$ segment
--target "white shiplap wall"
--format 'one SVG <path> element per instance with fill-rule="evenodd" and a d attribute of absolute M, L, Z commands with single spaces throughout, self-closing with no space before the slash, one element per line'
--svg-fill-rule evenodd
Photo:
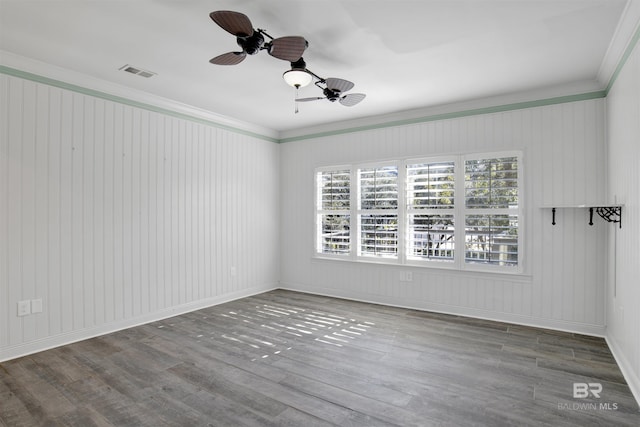
<path fill-rule="evenodd" d="M 637 400 L 640 401 L 640 156 L 640 48 L 637 44 L 619 74 L 608 95 L 607 100 L 609 155 L 609 191 L 611 198 L 616 197 L 618 203 L 623 203 L 623 227 L 610 238 L 612 272 L 609 276 L 607 291 L 607 339 Z"/>
<path fill-rule="evenodd" d="M 588 209 L 562 209 L 557 212 L 557 226 L 551 226 L 551 211 L 540 206 L 600 203 L 606 200 L 605 99 L 596 99 L 568 103 L 375 129 L 322 137 L 283 144 L 281 153 L 282 235 L 281 284 L 286 288 L 396 305 L 426 309 L 603 335 L 605 320 L 603 284 L 606 280 L 607 238 L 613 226 L 596 218 L 594 226 L 588 226 Z M 454 153 L 493 152 L 501 150 L 522 150 L 524 157 L 524 237 L 526 241 L 523 275 L 513 276 L 320 260 L 313 258 L 313 221 L 314 167 L 386 159 L 415 157 Z M 401 268 L 413 271 L 413 282 L 399 282 Z"/>
<path fill-rule="evenodd" d="M 279 199 L 278 177 L 279 145 L 223 129 L 7 75 L 0 75 L 0 360 L 276 287 L 278 280 L 278 227 Z M 43 299 L 44 312 L 18 318 L 17 301 Z"/>

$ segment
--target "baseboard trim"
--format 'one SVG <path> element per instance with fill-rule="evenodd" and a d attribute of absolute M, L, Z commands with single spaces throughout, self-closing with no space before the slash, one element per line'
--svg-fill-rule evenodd
<path fill-rule="evenodd" d="M 639 406 L 640 406 L 640 378 L 633 368 L 631 364 L 625 356 L 622 350 L 615 339 L 607 335 L 605 339 L 631 391 Z"/>
<path fill-rule="evenodd" d="M 131 318 L 97 326 L 56 335 L 0 349 L 0 362 L 6 361 L 61 346 L 126 329 L 198 310 L 273 290 L 279 288 L 278 284 L 266 284 L 221 295 L 175 306 Z"/>
<path fill-rule="evenodd" d="M 362 302 L 387 305 L 403 308 L 434 312 L 542 328 L 603 337 L 606 341 L 627 382 L 634 397 L 640 406 L 640 380 L 615 340 L 605 334 L 605 327 L 598 325 L 588 325 L 551 319 L 540 319 L 506 313 L 498 313 L 475 309 L 464 308 L 433 303 L 424 304 L 417 306 L 388 298 L 377 298 L 373 296 L 366 298 L 346 292 L 335 292 L 335 290 L 322 288 L 310 290 L 297 287 L 291 284 L 281 283 L 263 285 L 206 299 L 183 304 L 133 318 L 85 329 L 57 335 L 5 348 L 0 350 L 0 362 L 3 362 L 61 346 L 107 334 L 198 310 L 277 289 L 287 290 L 304 293 L 345 299 Z"/>
<path fill-rule="evenodd" d="M 490 311 L 465 307 L 454 306 L 428 302 L 417 304 L 409 302 L 400 298 L 386 297 L 371 295 L 363 295 L 350 292 L 336 292 L 335 289 L 319 288 L 307 289 L 290 284 L 280 282 L 280 289 L 331 297 L 341 298 L 355 301 L 378 304 L 416 310 L 433 312 L 514 324 L 586 335 L 605 338 L 607 328 L 603 325 L 588 324 L 561 320 L 540 318 L 508 313 Z"/>

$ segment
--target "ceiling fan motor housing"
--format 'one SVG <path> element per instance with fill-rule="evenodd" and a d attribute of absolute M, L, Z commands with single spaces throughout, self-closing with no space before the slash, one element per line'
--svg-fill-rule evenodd
<path fill-rule="evenodd" d="M 264 43 L 264 37 L 259 32 L 255 31 L 250 37 L 245 37 L 237 36 L 237 43 L 243 50 L 245 52 L 250 55 L 258 54 Z"/>
<path fill-rule="evenodd" d="M 329 101 L 333 102 L 337 101 L 340 97 L 340 91 L 327 88 L 326 87 L 323 91 L 324 94 Z"/>

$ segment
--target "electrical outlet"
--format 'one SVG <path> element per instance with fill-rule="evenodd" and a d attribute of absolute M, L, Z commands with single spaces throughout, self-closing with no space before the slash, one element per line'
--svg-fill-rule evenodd
<path fill-rule="evenodd" d="M 33 299 L 35 300 L 31 300 L 31 313 L 39 313 L 43 312 L 43 303 L 42 299 Z"/>
<path fill-rule="evenodd" d="M 31 301 L 29 300 L 22 300 L 24 301 L 19 301 L 17 304 L 17 315 L 20 316 L 25 316 L 31 314 Z"/>

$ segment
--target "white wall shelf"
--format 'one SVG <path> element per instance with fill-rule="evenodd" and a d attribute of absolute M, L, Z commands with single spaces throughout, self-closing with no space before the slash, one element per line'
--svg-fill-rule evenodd
<path fill-rule="evenodd" d="M 567 205 L 560 205 L 542 206 L 543 209 L 552 209 L 552 225 L 556 225 L 556 220 L 555 215 L 557 209 L 572 209 L 585 208 L 589 209 L 590 214 L 589 225 L 593 226 L 593 212 L 597 213 L 601 218 L 608 222 L 617 223 L 619 224 L 619 228 L 622 228 L 622 204 L 597 204 Z"/>

